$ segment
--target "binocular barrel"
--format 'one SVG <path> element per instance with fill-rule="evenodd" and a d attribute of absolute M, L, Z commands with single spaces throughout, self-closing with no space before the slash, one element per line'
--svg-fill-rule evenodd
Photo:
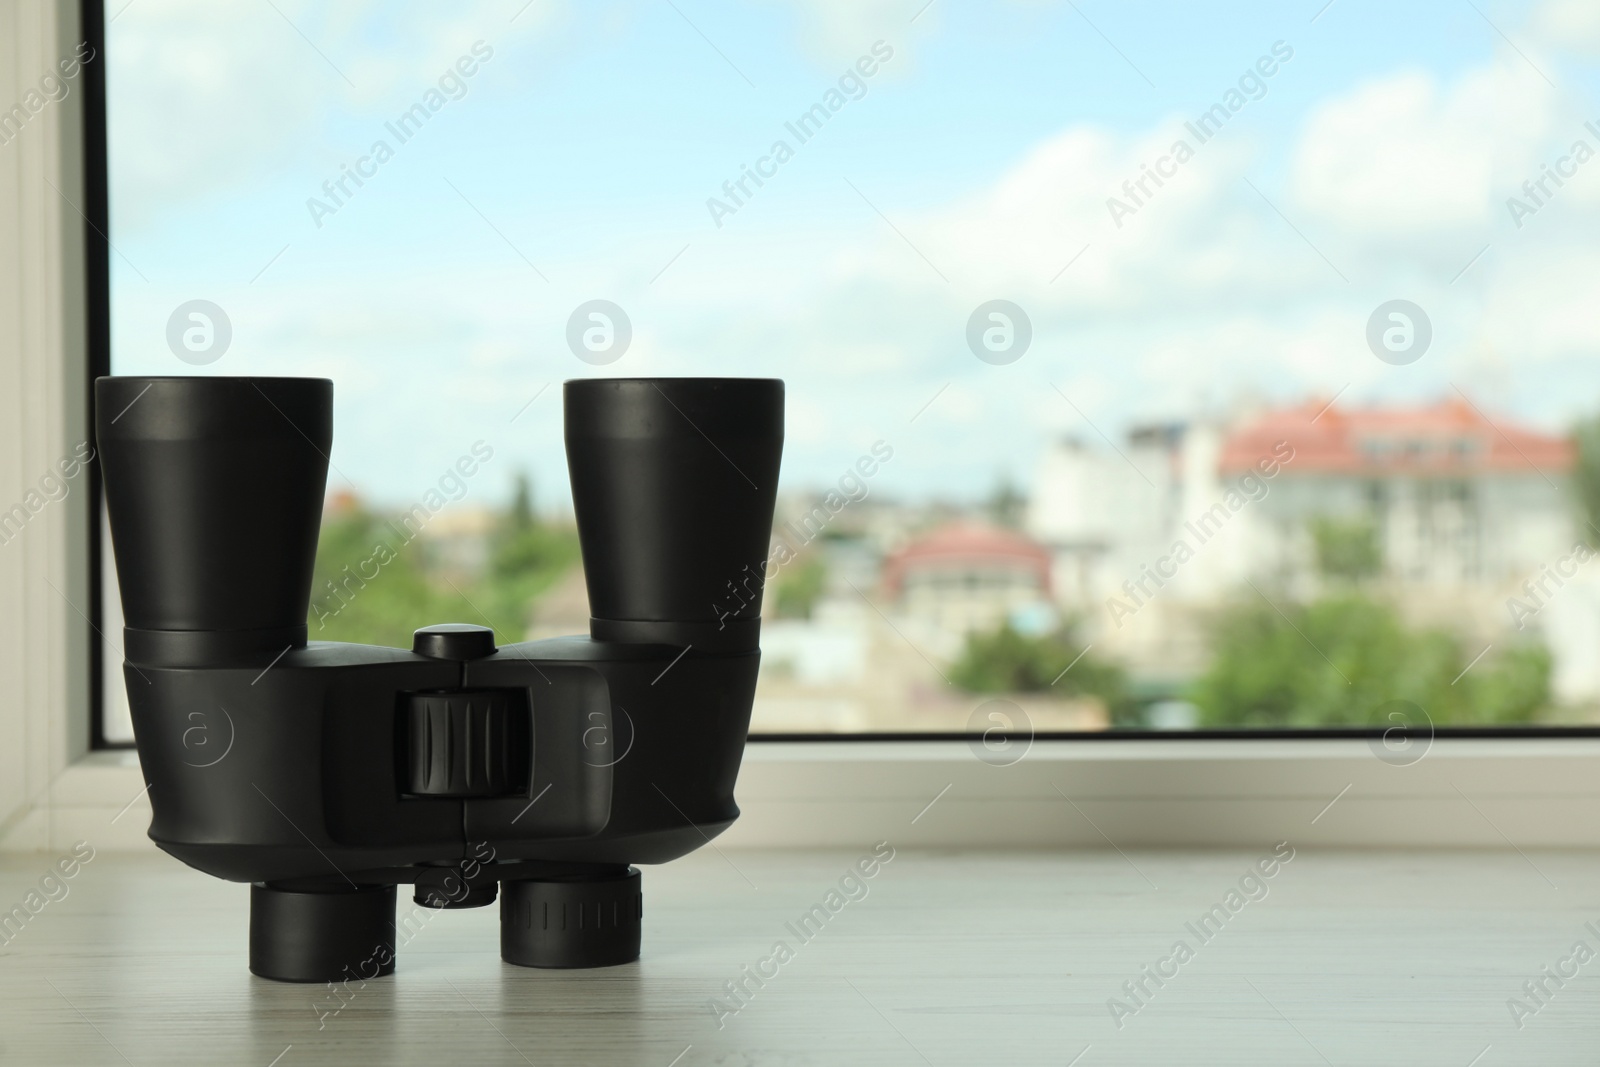
<path fill-rule="evenodd" d="M 96 433 L 125 621 L 128 660 L 160 666 L 202 666 L 274 655 L 307 642 L 306 618 L 332 437 L 332 382 L 326 379 L 210 377 L 108 377 L 96 381 Z"/>
<path fill-rule="evenodd" d="M 306 643 L 306 619 L 332 436 L 332 383 L 325 379 L 196 377 L 113 377 L 97 380 L 97 437 L 125 618 L 128 660 L 152 665 L 205 666 L 272 655 Z M 596 641 L 688 645 L 705 652 L 755 651 L 783 438 L 784 383 L 774 379 L 576 379 L 565 384 L 565 440 Z"/>
<path fill-rule="evenodd" d="M 759 621 L 783 440 L 784 384 L 778 379 L 659 378 L 571 380 L 564 388 L 565 442 L 591 610 L 591 635 L 595 640 L 691 646 L 703 652 L 746 652 L 758 649 Z"/>

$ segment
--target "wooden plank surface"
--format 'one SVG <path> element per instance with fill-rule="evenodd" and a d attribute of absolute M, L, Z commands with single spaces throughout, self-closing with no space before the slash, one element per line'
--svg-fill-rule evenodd
<path fill-rule="evenodd" d="M 838 910 L 804 942 L 790 926 L 842 883 L 863 849 L 847 852 L 712 851 L 645 871 L 645 954 L 637 964 L 595 971 L 539 972 L 499 961 L 496 909 L 436 914 L 401 950 L 398 974 L 359 989 L 335 1016 L 326 989 L 264 982 L 246 972 L 247 889 L 201 876 L 164 857 L 101 852 L 0 951 L 0 1064 L 503 1064 L 691 1066 L 707 1064 L 1401 1064 L 1487 1067 L 1600 1063 L 1600 956 L 1586 962 L 1538 1005 L 1521 988 L 1583 943 L 1600 953 L 1599 855 L 1573 852 L 1339 852 L 1302 847 L 1269 878 L 1244 880 L 1267 852 L 1006 853 L 901 851 L 869 881 L 843 883 Z M 0 856 L 0 913 L 26 900 L 57 856 Z M 724 985 L 772 956 L 779 940 L 792 952 L 739 1009 L 717 1018 L 713 997 L 732 1007 Z M 1148 965 L 1172 973 L 1117 1025 L 1107 1005 Z M 1507 1001 L 1516 996 L 1537 1010 L 1515 1021 Z M 1202 929 L 1194 925 L 1214 904 L 1226 914 Z M 1178 963 L 1171 951 L 1181 939 L 1192 956 Z"/>

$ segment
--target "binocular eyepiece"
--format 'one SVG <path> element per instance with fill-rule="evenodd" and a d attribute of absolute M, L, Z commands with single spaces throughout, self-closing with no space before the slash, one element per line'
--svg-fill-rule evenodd
<path fill-rule="evenodd" d="M 132 662 L 191 666 L 219 663 L 306 645 L 310 589 L 332 440 L 332 383 L 324 378 L 110 377 L 97 380 L 97 434 L 127 631 L 127 654 Z M 778 379 L 578 379 L 565 384 L 565 443 L 596 641 L 669 644 L 706 651 L 742 652 L 758 648 L 760 604 L 783 439 L 783 383 Z"/>

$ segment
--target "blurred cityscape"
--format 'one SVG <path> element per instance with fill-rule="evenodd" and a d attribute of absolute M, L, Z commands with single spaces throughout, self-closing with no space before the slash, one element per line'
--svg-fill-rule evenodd
<path fill-rule="evenodd" d="M 781 495 L 773 537 L 793 554 L 769 574 L 763 607 L 763 659 L 753 732 L 963 731 L 996 725 L 977 710 L 996 697 L 1020 707 L 1035 730 L 1389 725 L 1393 708 L 1408 707 L 1404 721 L 1448 725 L 1600 721 L 1600 567 L 1588 565 L 1600 536 L 1600 430 L 1589 423 L 1556 437 L 1487 416 L 1478 402 L 1457 392 L 1413 408 L 1361 409 L 1314 397 L 1291 407 L 1245 405 L 1213 418 L 1135 427 L 1120 440 L 1062 437 L 1037 458 L 1025 485 L 1001 479 L 982 505 L 896 500 L 872 478 Z M 538 508 L 524 478 L 509 509 L 456 504 L 413 528 L 347 494 L 329 500 L 310 615 L 311 639 L 405 644 L 420 621 L 488 621 L 508 640 L 587 632 L 588 606 L 570 509 Z"/>

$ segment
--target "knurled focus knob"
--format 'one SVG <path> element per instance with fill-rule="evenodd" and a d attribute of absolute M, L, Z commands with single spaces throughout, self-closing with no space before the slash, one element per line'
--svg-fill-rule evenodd
<path fill-rule="evenodd" d="M 472 798 L 515 795 L 527 790 L 531 761 L 531 740 L 526 706 L 516 707 L 506 690 L 461 690 L 448 692 L 406 694 L 401 710 L 402 757 L 402 793 L 409 796 Z"/>
<path fill-rule="evenodd" d="M 511 964 L 544 968 L 575 968 L 609 966 L 635 961 L 641 952 L 642 900 L 639 869 L 630 867 L 610 875 L 575 876 L 561 879 L 504 881 L 500 884 L 502 959 Z"/>
<path fill-rule="evenodd" d="M 487 627 L 470 624 L 448 623 L 428 626 L 415 630 L 412 651 L 416 654 L 441 660 L 467 661 L 485 657 L 497 652 L 493 630 Z"/>

